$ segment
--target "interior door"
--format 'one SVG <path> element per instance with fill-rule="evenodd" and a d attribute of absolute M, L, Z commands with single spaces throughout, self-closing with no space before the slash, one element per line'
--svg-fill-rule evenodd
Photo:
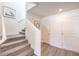
<path fill-rule="evenodd" d="M 61 34 L 62 35 L 63 47 L 64 48 L 74 51 L 79 52 L 79 22 L 78 18 L 72 17 L 71 19 L 67 19 L 67 20 L 63 22 Z"/>
<path fill-rule="evenodd" d="M 61 34 L 62 28 L 61 24 L 62 26 L 62 21 L 61 21 L 58 19 L 52 19 L 50 22 L 51 26 L 50 24 L 50 35 L 51 33 L 49 43 L 54 46 L 62 48 L 62 37 Z"/>

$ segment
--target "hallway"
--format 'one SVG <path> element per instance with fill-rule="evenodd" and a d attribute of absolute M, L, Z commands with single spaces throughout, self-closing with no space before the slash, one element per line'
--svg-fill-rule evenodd
<path fill-rule="evenodd" d="M 45 43 L 42 43 L 41 48 L 42 57 L 43 56 L 79 56 L 79 53 L 78 53 L 71 51 L 59 48 L 52 46 L 49 45 Z"/>

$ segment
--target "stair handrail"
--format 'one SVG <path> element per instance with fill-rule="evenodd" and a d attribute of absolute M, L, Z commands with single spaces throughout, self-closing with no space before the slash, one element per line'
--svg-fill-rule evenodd
<path fill-rule="evenodd" d="M 2 41 L 1 39 L 0 44 L 2 44 L 6 39 L 6 34 L 5 23 L 3 15 L 0 15 L 1 16 L 1 20 L 2 28 Z"/>
<path fill-rule="evenodd" d="M 19 23 L 21 22 L 24 21 L 24 18 L 20 20 L 17 22 Z"/>

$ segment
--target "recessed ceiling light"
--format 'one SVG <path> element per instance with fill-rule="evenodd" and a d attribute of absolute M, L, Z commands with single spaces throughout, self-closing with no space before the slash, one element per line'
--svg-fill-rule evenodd
<path fill-rule="evenodd" d="M 63 11 L 63 9 L 59 9 L 59 12 Z"/>

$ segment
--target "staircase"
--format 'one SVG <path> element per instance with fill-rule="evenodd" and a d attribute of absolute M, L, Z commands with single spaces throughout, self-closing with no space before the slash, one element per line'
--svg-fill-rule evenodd
<path fill-rule="evenodd" d="M 25 28 L 21 30 L 22 31 L 18 33 L 25 35 Z"/>
<path fill-rule="evenodd" d="M 7 36 L 7 40 L 3 43 L 0 46 L 0 54 L 1 56 L 33 56 L 34 55 L 34 50 L 31 48 L 31 45 L 29 44 L 27 39 L 25 39 L 25 35 L 24 34 L 26 34 L 24 33 L 25 32 L 25 30 L 22 30 L 23 31 L 23 33 L 21 32 L 20 34 L 16 34 L 16 35 L 10 35 L 10 36 Z M 23 34 L 23 35 L 22 35 Z"/>

